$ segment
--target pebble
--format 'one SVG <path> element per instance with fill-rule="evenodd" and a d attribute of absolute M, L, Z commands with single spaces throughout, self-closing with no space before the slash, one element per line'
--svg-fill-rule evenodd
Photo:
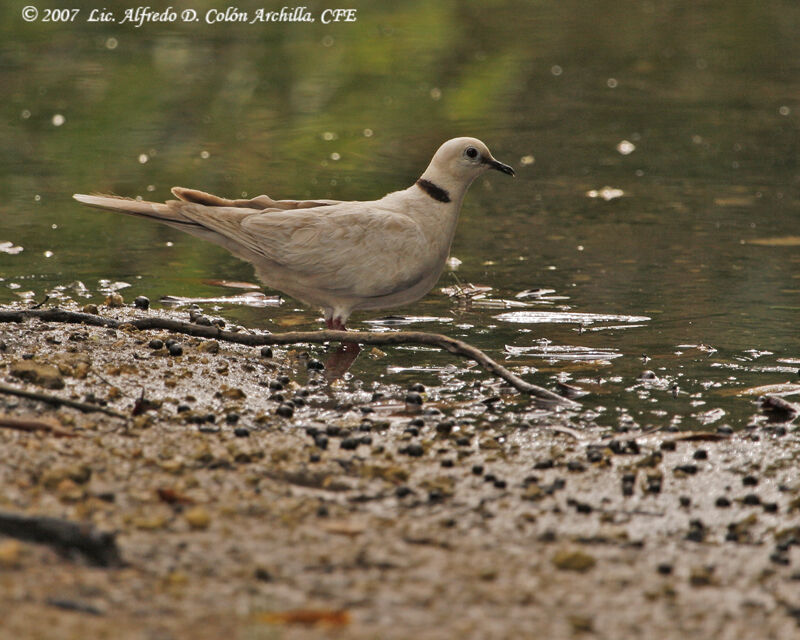
<path fill-rule="evenodd" d="M 150 299 L 144 296 L 139 296 L 134 299 L 134 306 L 139 309 L 144 310 L 149 309 L 150 305 Z"/>
<path fill-rule="evenodd" d="M 724 496 L 721 496 L 716 499 L 715 504 L 718 508 L 726 508 L 731 506 L 731 502 L 730 499 Z"/>
<path fill-rule="evenodd" d="M 294 411 L 293 406 L 287 403 L 282 403 L 284 404 L 279 405 L 276 410 L 276 414 L 282 417 L 289 418 L 293 417 Z"/>
<path fill-rule="evenodd" d="M 395 491 L 395 495 L 400 498 L 405 497 L 413 493 L 413 490 L 406 486 L 398 486 Z"/>
<path fill-rule="evenodd" d="M 234 429 L 234 435 L 238 437 L 249 437 L 250 435 L 250 431 L 248 428 L 244 427 L 238 427 Z"/>
<path fill-rule="evenodd" d="M 405 407 L 407 412 L 412 413 L 417 413 L 421 411 L 423 403 L 422 397 L 419 393 L 415 392 L 409 392 L 405 398 Z"/>
<path fill-rule="evenodd" d="M 697 449 L 693 454 L 693 458 L 699 460 L 704 460 L 708 459 L 708 454 L 707 450 L 703 449 Z"/>
<path fill-rule="evenodd" d="M 742 502 L 745 505 L 750 505 L 752 506 L 761 504 L 761 501 L 758 495 L 754 494 L 748 494 L 743 497 Z"/>
<path fill-rule="evenodd" d="M 317 371 L 321 371 L 325 369 L 324 364 L 320 360 L 314 359 L 309 359 L 306 365 L 307 370 Z"/>
<path fill-rule="evenodd" d="M 415 418 L 408 422 L 409 426 L 415 426 L 421 428 L 425 426 L 425 421 L 421 418 Z"/>
<path fill-rule="evenodd" d="M 465 436 L 463 436 L 456 439 L 456 444 L 459 446 L 469 446 L 471 442 L 469 437 Z"/>
<path fill-rule="evenodd" d="M 453 420 L 445 420 L 437 423 L 435 427 L 436 432 L 445 435 L 450 434 L 455 424 Z"/>
<path fill-rule="evenodd" d="M 484 469 L 483 465 L 477 464 L 476 464 L 472 466 L 471 470 L 472 474 L 479 476 L 483 474 Z"/>
<path fill-rule="evenodd" d="M 317 447 L 321 449 L 327 449 L 329 441 L 328 437 L 319 433 L 318 435 L 314 436 L 314 442 Z"/>
<path fill-rule="evenodd" d="M 627 473 L 622 476 L 622 492 L 623 496 L 632 496 L 634 492 L 636 475 L 631 473 Z"/>
<path fill-rule="evenodd" d="M 340 445 L 340 449 L 350 450 L 356 450 L 359 444 L 359 440 L 353 437 L 349 437 L 341 440 Z"/>
<path fill-rule="evenodd" d="M 683 465 L 679 465 L 673 468 L 675 472 L 681 472 L 686 474 L 693 475 L 697 473 L 698 469 L 697 465 L 693 464 L 685 464 Z"/>
<path fill-rule="evenodd" d="M 412 426 L 404 428 L 404 433 L 407 433 L 415 437 L 420 435 L 419 434 L 419 429 L 416 427 L 410 427 Z"/>
<path fill-rule="evenodd" d="M 686 539 L 695 542 L 704 542 L 706 535 L 707 529 L 700 519 L 694 519 L 689 521 L 689 530 L 686 535 Z"/>
<path fill-rule="evenodd" d="M 268 358 L 272 358 L 273 356 L 273 352 L 272 348 L 268 346 L 265 346 L 260 349 L 260 353 L 261 357 Z"/>
<path fill-rule="evenodd" d="M 424 453 L 424 448 L 419 444 L 413 443 L 400 450 L 400 453 L 404 453 L 410 456 L 415 457 L 421 457 Z"/>
<path fill-rule="evenodd" d="M 212 322 L 211 321 L 207 316 L 201 315 L 194 319 L 194 323 L 201 326 L 212 326 Z"/>
<path fill-rule="evenodd" d="M 691 498 L 687 496 L 680 496 L 679 498 L 679 502 L 681 507 L 687 508 L 692 505 L 691 504 Z"/>
<path fill-rule="evenodd" d="M 211 519 L 210 515 L 204 506 L 196 506 L 184 512 L 184 517 L 192 529 L 201 530 L 206 529 L 210 525 Z"/>
<path fill-rule="evenodd" d="M 440 464 L 444 468 L 450 468 L 454 467 L 454 461 L 451 459 L 443 459 Z"/>
<path fill-rule="evenodd" d="M 164 347 L 164 343 L 162 340 L 158 339 L 152 339 L 148 344 L 149 348 L 155 350 L 159 350 L 163 348 Z"/>
<path fill-rule="evenodd" d="M 672 565 L 668 563 L 660 563 L 657 567 L 657 572 L 662 575 L 669 575 L 672 573 L 673 569 Z"/>
<path fill-rule="evenodd" d="M 321 456 L 317 453 L 311 453 L 309 457 L 309 462 L 314 463 L 318 462 L 321 460 Z"/>
<path fill-rule="evenodd" d="M 228 413 L 225 418 L 226 422 L 227 423 L 232 425 L 237 423 L 238 422 L 240 418 L 239 414 L 235 413 Z"/>
<path fill-rule="evenodd" d="M 426 389 L 425 388 L 421 383 L 414 383 L 409 386 L 408 391 L 419 393 L 424 393 Z"/>
<path fill-rule="evenodd" d="M 496 488 L 501 489 L 505 489 L 507 486 L 507 482 L 504 480 L 500 479 L 496 479 L 493 484 Z"/>
<path fill-rule="evenodd" d="M 745 486 L 754 486 L 758 485 L 759 481 L 757 477 L 751 475 L 747 475 L 742 478 L 742 484 Z"/>
<path fill-rule="evenodd" d="M 170 355 L 175 357 L 183 355 L 183 346 L 179 343 L 175 343 L 169 346 L 168 351 Z"/>

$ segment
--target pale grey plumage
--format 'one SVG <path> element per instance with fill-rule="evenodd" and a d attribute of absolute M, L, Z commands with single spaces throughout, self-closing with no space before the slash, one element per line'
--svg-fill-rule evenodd
<path fill-rule="evenodd" d="M 342 328 L 353 310 L 399 306 L 420 299 L 435 285 L 447 259 L 464 195 L 473 180 L 491 167 L 513 176 L 513 169 L 495 160 L 483 142 L 473 138 L 455 138 L 440 146 L 420 180 L 406 190 L 393 192 L 376 201 L 274 201 L 266 195 L 247 200 L 228 200 L 195 190 L 174 187 L 173 192 L 179 199 L 162 204 L 115 197 L 75 194 L 74 199 L 91 206 L 152 218 L 220 245 L 238 257 L 253 263 L 262 282 L 306 303 L 322 307 L 328 327 Z"/>

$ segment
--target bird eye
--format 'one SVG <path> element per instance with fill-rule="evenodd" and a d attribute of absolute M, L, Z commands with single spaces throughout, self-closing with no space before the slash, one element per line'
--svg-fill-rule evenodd
<path fill-rule="evenodd" d="M 477 158 L 479 154 L 478 150 L 476 148 L 472 147 L 467 147 L 464 153 L 468 158 L 473 159 Z"/>

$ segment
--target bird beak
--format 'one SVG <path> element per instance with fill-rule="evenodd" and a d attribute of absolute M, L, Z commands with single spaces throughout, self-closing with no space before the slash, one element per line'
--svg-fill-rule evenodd
<path fill-rule="evenodd" d="M 489 158 L 484 161 L 489 167 L 496 170 L 509 175 L 513 177 L 515 173 L 514 169 L 510 166 L 505 164 L 498 161 L 493 158 Z"/>

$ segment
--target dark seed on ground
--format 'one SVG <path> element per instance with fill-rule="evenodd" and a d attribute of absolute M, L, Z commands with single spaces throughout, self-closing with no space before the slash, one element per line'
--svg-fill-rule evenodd
<path fill-rule="evenodd" d="M 504 489 L 508 486 L 506 481 L 501 479 L 496 479 L 493 484 L 496 488 L 500 489 Z"/>
<path fill-rule="evenodd" d="M 679 502 L 681 507 L 688 508 L 691 504 L 691 498 L 687 496 L 680 496 L 679 498 Z"/>
<path fill-rule="evenodd" d="M 661 442 L 660 447 L 661 450 L 666 451 L 675 451 L 676 449 L 676 444 L 675 442 L 670 440 L 666 440 L 666 441 Z"/>
<path fill-rule="evenodd" d="M 272 348 L 268 346 L 263 346 L 260 351 L 260 355 L 265 358 L 272 358 L 273 356 L 273 352 Z"/>
<path fill-rule="evenodd" d="M 441 466 L 444 468 L 450 468 L 454 467 L 454 461 L 451 459 L 445 459 L 441 461 Z"/>
<path fill-rule="evenodd" d="M 319 371 L 325 370 L 324 364 L 320 361 L 316 359 L 311 359 L 307 362 L 306 366 L 308 370 Z"/>
<path fill-rule="evenodd" d="M 419 444 L 414 443 L 408 445 L 402 452 L 403 452 L 410 456 L 415 457 L 421 457 L 424 453 L 423 447 Z"/>
<path fill-rule="evenodd" d="M 487 473 L 483 478 L 485 482 L 493 482 L 497 479 L 495 475 L 491 473 Z"/>
<path fill-rule="evenodd" d="M 469 446 L 470 444 L 470 438 L 466 436 L 463 436 L 456 439 L 456 444 L 459 446 Z"/>
<path fill-rule="evenodd" d="M 280 383 L 284 385 L 288 384 L 291 380 L 288 375 L 281 375 L 277 378 Z"/>
<path fill-rule="evenodd" d="M 569 461 L 567 464 L 567 470 L 574 472 L 580 472 L 585 471 L 585 466 L 581 462 L 577 461 Z"/>
<path fill-rule="evenodd" d="M 162 340 L 158 339 L 152 339 L 148 344 L 149 348 L 153 349 L 154 350 L 158 350 L 164 347 L 164 343 Z"/>
<path fill-rule="evenodd" d="M 147 310 L 150 305 L 150 301 L 147 297 L 143 296 L 139 296 L 134 299 L 134 306 L 139 309 L 143 310 Z"/>
<path fill-rule="evenodd" d="M 768 513 L 774 513 L 778 512 L 779 506 L 777 503 L 773 502 L 766 502 L 762 504 L 764 511 Z"/>
<path fill-rule="evenodd" d="M 662 575 L 669 575 L 672 573 L 673 569 L 672 565 L 667 563 L 660 563 L 657 567 L 658 573 Z"/>
<path fill-rule="evenodd" d="M 762 503 L 758 495 L 754 494 L 746 494 L 742 500 L 742 503 L 746 505 L 758 505 Z"/>
<path fill-rule="evenodd" d="M 409 426 L 424 427 L 425 423 L 423 419 L 421 418 L 415 418 L 409 422 Z"/>
<path fill-rule="evenodd" d="M 540 461 L 534 464 L 533 468 L 539 470 L 549 469 L 554 467 L 554 461 L 551 459 L 547 459 L 549 460 Z"/>
<path fill-rule="evenodd" d="M 419 435 L 419 429 L 416 427 L 406 427 L 403 433 L 407 433 L 415 437 Z"/>
<path fill-rule="evenodd" d="M 182 345 L 178 343 L 173 343 L 175 344 L 170 345 L 168 351 L 171 356 L 181 356 L 183 353 L 183 349 Z"/>
<path fill-rule="evenodd" d="M 340 426 L 336 425 L 326 425 L 325 431 L 328 436 L 336 437 L 340 434 L 342 430 Z"/>
<path fill-rule="evenodd" d="M 703 449 L 698 449 L 693 453 L 693 458 L 699 460 L 703 460 L 708 459 L 708 454 L 707 450 Z"/>
<path fill-rule="evenodd" d="M 689 522 L 689 530 L 686 535 L 686 539 L 695 542 L 703 542 L 706 536 L 707 530 L 704 524 L 698 519 L 694 519 Z"/>
<path fill-rule="evenodd" d="M 718 508 L 726 508 L 731 506 L 731 500 L 724 496 L 721 496 L 716 499 L 715 504 Z"/>
<path fill-rule="evenodd" d="M 279 405 L 276 410 L 276 414 L 282 417 L 290 418 L 294 415 L 294 410 L 293 406 L 287 403 L 282 403 L 284 404 Z"/>
<path fill-rule="evenodd" d="M 317 447 L 321 449 L 327 449 L 329 440 L 327 436 L 319 434 L 314 437 L 314 442 Z"/>
<path fill-rule="evenodd" d="M 398 486 L 395 491 L 395 495 L 400 498 L 405 497 L 413 493 L 412 489 L 406 486 Z"/>
<path fill-rule="evenodd" d="M 228 413 L 225 419 L 227 424 L 235 424 L 239 421 L 240 417 L 238 414 L 234 413 Z"/>
<path fill-rule="evenodd" d="M 410 385 L 407 391 L 411 391 L 419 393 L 424 393 L 425 391 L 425 386 L 420 383 L 415 383 L 411 385 Z"/>
<path fill-rule="evenodd" d="M 473 465 L 471 470 L 472 474 L 477 475 L 479 476 L 483 474 L 484 469 L 483 465 L 478 464 L 474 464 L 476 465 Z"/>
<path fill-rule="evenodd" d="M 316 453 L 312 453 L 309 457 L 309 462 L 314 463 L 318 462 L 322 459 L 320 455 Z"/>
<path fill-rule="evenodd" d="M 698 469 L 697 465 L 693 464 L 685 464 L 683 465 L 679 465 L 673 468 L 676 471 L 686 473 L 686 474 L 693 475 L 697 473 Z"/>
<path fill-rule="evenodd" d="M 374 442 L 373 441 L 372 437 L 368 435 L 363 435 L 365 436 L 361 436 L 358 440 L 360 444 L 366 445 L 370 445 Z"/>
<path fill-rule="evenodd" d="M 742 482 L 744 486 L 754 486 L 758 485 L 759 481 L 757 477 L 751 475 L 747 475 L 742 478 Z"/>
<path fill-rule="evenodd" d="M 249 429 L 248 429 L 244 427 L 238 427 L 234 429 L 234 435 L 238 437 L 249 437 L 250 433 Z"/>
<path fill-rule="evenodd" d="M 192 410 L 190 406 L 185 404 L 181 404 L 180 406 L 179 404 L 176 410 L 179 413 L 181 413 Z"/>
<path fill-rule="evenodd" d="M 359 443 L 358 439 L 351 437 L 342 439 L 340 443 L 340 448 L 347 450 L 354 450 L 358 447 Z"/>

